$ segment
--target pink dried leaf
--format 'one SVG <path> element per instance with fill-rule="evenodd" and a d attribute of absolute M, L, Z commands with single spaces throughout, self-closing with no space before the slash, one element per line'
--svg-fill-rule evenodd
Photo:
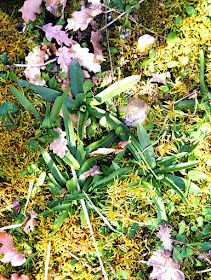
<path fill-rule="evenodd" d="M 131 142 L 130 138 L 128 141 L 120 141 L 116 147 L 114 148 L 115 150 L 115 154 L 116 154 L 122 151 L 123 149 L 124 151 L 125 146 L 130 143 L 131 143 Z"/>
<path fill-rule="evenodd" d="M 184 280 L 185 278 L 184 274 L 180 271 L 179 265 L 170 257 L 171 253 L 167 250 L 168 251 L 155 250 L 157 251 L 153 251 L 153 253 L 149 260 L 148 259 L 147 265 L 152 266 L 153 266 L 153 270 L 150 275 L 150 279 L 165 280 Z"/>
<path fill-rule="evenodd" d="M 81 180 L 85 180 L 90 176 L 94 176 L 95 174 L 99 174 L 101 173 L 100 168 L 100 167 L 96 165 L 94 166 L 79 176 L 80 181 Z"/>
<path fill-rule="evenodd" d="M 48 41 L 51 41 L 53 37 L 54 38 L 55 38 L 58 44 L 60 45 L 64 44 L 68 46 L 72 44 L 73 44 L 74 40 L 70 38 L 68 38 L 68 33 L 65 31 L 60 30 L 64 27 L 62 25 L 58 25 L 52 26 L 52 23 L 48 23 L 48 24 L 42 26 L 42 30 L 45 31 L 46 35 L 45 35 Z"/>
<path fill-rule="evenodd" d="M 30 218 L 25 225 L 23 229 L 24 231 L 24 232 L 28 233 L 33 231 L 34 229 L 34 227 L 38 225 L 37 223 L 36 216 L 37 218 L 37 213 L 33 210 L 31 210 L 30 212 L 29 210 Z"/>
<path fill-rule="evenodd" d="M 41 13 L 40 6 L 42 2 L 42 0 L 26 0 L 24 3 L 24 4 L 18 11 L 22 12 L 22 17 L 27 24 L 30 21 L 28 20 L 35 21 L 36 17 L 36 14 L 40 14 Z"/>
<path fill-rule="evenodd" d="M 7 233 L 5 232 L 0 232 L 0 243 L 4 244 L 3 245 L 0 250 L 0 254 L 5 254 L 5 256 L 0 260 L 4 263 L 8 263 L 11 262 L 12 266 L 20 266 L 26 261 L 24 252 L 19 254 L 18 252 L 15 248 L 13 244 L 13 237 Z"/>
<path fill-rule="evenodd" d="M 152 74 L 152 78 L 150 80 L 151 82 L 155 82 L 165 84 L 166 86 L 167 80 L 166 82 L 166 78 L 171 78 L 170 72 L 165 72 L 167 73 L 156 73 Z"/>
<path fill-rule="evenodd" d="M 54 151 L 52 152 L 61 158 L 63 158 L 65 154 L 65 153 L 68 149 L 67 144 L 68 144 L 66 138 L 65 139 L 66 133 L 67 132 L 62 131 L 62 129 L 58 127 L 53 129 L 60 134 L 60 137 L 58 138 L 54 138 L 49 147 L 49 148 Z"/>
<path fill-rule="evenodd" d="M 170 227 L 169 229 L 168 226 L 164 223 L 160 223 L 162 224 L 158 227 L 159 231 L 156 235 L 160 238 L 162 242 L 162 246 L 167 250 L 172 251 L 173 245 L 172 247 L 171 232 L 172 231 Z"/>
<path fill-rule="evenodd" d="M 11 275 L 11 279 L 10 280 L 29 280 L 30 279 L 27 275 L 23 275 L 23 274 L 19 277 L 20 276 L 16 273 L 14 273 Z M 1 274 L 0 276 L 0 280 L 8 280 L 10 279 L 6 279 L 8 278 L 2 276 Z"/>
<path fill-rule="evenodd" d="M 97 32 L 92 31 L 91 34 L 91 42 L 94 48 L 94 62 L 99 63 L 100 63 L 105 60 L 103 54 L 102 55 L 103 48 L 101 44 L 99 43 L 103 41 L 103 38 L 100 30 L 95 31 Z"/>
<path fill-rule="evenodd" d="M 92 5 L 88 7 L 87 8 L 83 6 L 80 11 L 77 11 L 73 12 L 72 17 L 72 18 L 67 20 L 68 22 L 66 29 L 76 31 L 79 29 L 84 30 L 88 27 L 88 25 L 94 17 L 102 13 L 102 12 L 101 8 Z"/>
<path fill-rule="evenodd" d="M 12 202 L 14 211 L 16 215 L 17 217 L 18 215 L 19 207 L 21 206 L 20 202 L 16 199 L 15 198 Z"/>
<path fill-rule="evenodd" d="M 116 149 L 115 151 L 115 148 L 98 148 L 97 150 L 90 153 L 89 154 L 90 157 L 95 156 L 102 155 L 106 155 L 111 153 L 115 153 Z"/>

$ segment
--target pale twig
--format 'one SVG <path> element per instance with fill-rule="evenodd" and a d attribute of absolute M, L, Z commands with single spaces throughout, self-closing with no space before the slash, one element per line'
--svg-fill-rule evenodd
<path fill-rule="evenodd" d="M 144 226 L 152 224 L 150 223 L 143 223 L 130 219 L 124 217 L 124 215 L 120 214 L 119 215 L 115 215 L 115 216 L 119 216 L 123 218 L 125 220 L 132 221 L 130 222 L 136 223 L 140 226 Z"/>
<path fill-rule="evenodd" d="M 113 70 L 112 59 L 110 49 L 109 41 L 108 37 L 108 33 L 107 24 L 108 26 L 107 17 L 107 0 L 106 0 L 105 13 L 105 23 L 106 35 L 107 45 L 109 56 L 110 62 L 111 72 L 111 76 L 113 80 L 114 78 L 114 74 Z"/>
<path fill-rule="evenodd" d="M 138 152 L 138 154 L 140 154 L 142 158 L 142 159 L 147 166 L 148 168 L 154 176 L 156 179 L 157 177 L 157 176 L 151 168 L 147 162 L 143 155 L 143 152 Z M 147 146 L 147 148 L 148 148 L 148 147 Z"/>
<path fill-rule="evenodd" d="M 209 258 L 205 255 L 201 253 L 192 246 L 185 242 L 179 241 L 180 240 L 170 239 L 175 242 L 180 243 L 189 247 L 199 254 L 202 258 L 206 260 L 209 264 L 211 264 L 211 260 L 209 260 Z"/>
<path fill-rule="evenodd" d="M 98 258 L 101 268 L 102 272 L 104 276 L 105 280 L 108 280 L 108 276 L 107 275 L 102 261 L 101 258 L 97 245 L 94 235 L 94 234 L 91 223 L 90 221 L 88 212 L 86 206 L 85 201 L 84 199 L 80 199 L 80 204 L 81 202 L 82 207 L 87 223 L 89 227 L 90 232 L 92 240 L 93 240 L 94 245 Z M 72 170 L 73 177 L 77 177 L 75 169 L 71 167 L 71 172 Z M 81 189 L 79 184 L 77 181 L 77 190 L 80 191 Z"/>
<path fill-rule="evenodd" d="M 46 66 L 46 65 L 55 61 L 59 58 L 56 57 L 52 59 L 47 61 L 47 62 L 40 64 L 16 64 L 8 65 L 7 68 L 16 67 L 39 67 Z"/>
<path fill-rule="evenodd" d="M 47 253 L 45 265 L 45 273 L 44 280 L 47 280 L 48 278 L 48 271 L 50 259 L 51 244 L 51 243 L 49 240 L 47 251 Z"/>
<path fill-rule="evenodd" d="M 196 271 L 196 273 L 202 273 L 211 272 L 211 268 L 209 269 L 208 269 L 200 271 Z"/>
<path fill-rule="evenodd" d="M 126 12 L 121 13 L 117 18 L 116 18 L 110 22 L 100 29 L 101 31 L 105 29 L 112 24 L 117 20 L 126 14 Z M 144 1 L 145 0 L 141 0 L 137 3 L 141 4 L 140 3 Z M 131 8 L 133 9 L 134 8 L 136 4 L 134 4 L 134 6 L 133 4 Z M 106 7 L 104 8 L 107 8 L 107 4 Z"/>

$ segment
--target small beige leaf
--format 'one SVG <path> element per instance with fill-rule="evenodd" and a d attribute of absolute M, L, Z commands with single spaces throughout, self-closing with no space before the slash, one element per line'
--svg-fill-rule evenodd
<path fill-rule="evenodd" d="M 103 48 L 101 44 L 99 43 L 103 41 L 103 38 L 100 30 L 95 31 L 97 32 L 92 31 L 91 34 L 91 42 L 94 48 L 94 59 L 93 61 L 97 63 L 100 63 L 105 60 L 103 55 L 102 52 Z"/>
<path fill-rule="evenodd" d="M 112 153 L 115 153 L 116 149 L 115 151 L 115 148 L 98 148 L 97 150 L 90 153 L 89 156 L 92 157 L 92 156 L 105 155 Z"/>
<path fill-rule="evenodd" d="M 36 14 L 40 14 L 41 13 L 40 6 L 42 2 L 42 0 L 27 0 L 23 3 L 25 4 L 18 10 L 21 12 L 22 12 L 22 17 L 27 24 L 30 21 L 28 20 L 35 21 L 36 17 Z"/>
<path fill-rule="evenodd" d="M 167 73 L 156 73 L 152 74 L 152 78 L 150 80 L 151 82 L 155 82 L 165 84 L 166 86 L 167 80 L 166 82 L 166 78 L 171 78 L 170 72 L 165 72 Z"/>
<path fill-rule="evenodd" d="M 100 167 L 96 165 L 94 166 L 79 176 L 80 181 L 81 180 L 85 180 L 90 176 L 94 176 L 95 174 L 99 174 L 101 173 L 100 168 Z"/>

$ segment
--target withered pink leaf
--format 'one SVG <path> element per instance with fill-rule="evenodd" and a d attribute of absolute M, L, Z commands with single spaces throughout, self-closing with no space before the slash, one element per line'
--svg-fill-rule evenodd
<path fill-rule="evenodd" d="M 162 242 L 162 246 L 167 250 L 172 251 L 172 246 L 173 248 L 172 244 L 171 235 L 171 228 L 167 228 L 169 227 L 164 223 L 161 223 L 159 227 L 158 228 L 159 232 L 156 235 L 160 238 Z"/>
<path fill-rule="evenodd" d="M 67 144 L 68 144 L 66 138 L 65 139 L 66 133 L 67 132 L 62 131 L 62 129 L 58 127 L 53 129 L 60 134 L 60 137 L 58 138 L 54 138 L 49 147 L 49 148 L 54 151 L 52 152 L 61 158 L 63 158 L 65 154 L 65 153 L 68 149 Z"/>
<path fill-rule="evenodd" d="M 14 211 L 17 217 L 18 215 L 18 209 L 19 211 L 18 207 L 19 208 L 21 204 L 20 203 L 17 199 L 14 199 L 12 202 Z"/>
<path fill-rule="evenodd" d="M 92 31 L 91 34 L 91 42 L 94 48 L 94 62 L 101 63 L 104 59 L 104 57 L 102 53 L 103 49 L 102 45 L 99 43 L 103 41 L 103 38 L 100 30 L 95 31 L 97 32 Z"/>
<path fill-rule="evenodd" d="M 167 250 L 165 251 L 159 250 L 155 250 L 157 251 L 153 251 L 153 253 L 149 260 L 148 259 L 147 265 L 152 266 L 153 266 L 153 270 L 150 275 L 150 279 L 165 280 L 183 280 L 186 278 L 185 277 L 178 264 L 170 257 L 171 253 L 171 252 Z"/>
<path fill-rule="evenodd" d="M 42 26 L 42 30 L 45 31 L 46 35 L 45 35 L 48 41 L 51 41 L 53 37 L 54 38 L 55 38 L 58 44 L 60 45 L 64 44 L 68 46 L 72 44 L 74 41 L 73 39 L 69 38 L 68 37 L 68 33 L 65 31 L 60 30 L 64 27 L 62 25 L 58 25 L 52 26 L 52 23 L 48 23 L 48 24 Z"/>
<path fill-rule="evenodd" d="M 115 154 L 116 154 L 122 151 L 123 149 L 124 151 L 125 146 L 130 143 L 131 143 L 130 137 L 128 141 L 120 141 L 116 147 L 114 148 L 115 150 Z"/>
<path fill-rule="evenodd" d="M 27 275 L 23 275 L 23 274 L 19 277 L 20 276 L 16 273 L 14 273 L 11 275 L 11 279 L 8 279 L 4 277 L 1 275 L 0 276 L 0 280 L 29 280 L 30 279 Z"/>
<path fill-rule="evenodd" d="M 68 23 L 66 27 L 66 29 L 76 31 L 79 29 L 84 30 L 88 27 L 88 25 L 94 17 L 102 13 L 102 12 L 101 8 L 92 5 L 88 7 L 87 8 L 83 6 L 80 11 L 76 11 L 72 13 L 72 18 L 68 19 Z"/>
<path fill-rule="evenodd" d="M 30 210 L 32 211 L 29 211 L 30 217 L 26 224 L 25 223 L 24 229 L 23 227 L 24 232 L 28 233 L 33 231 L 35 226 L 37 226 L 37 219 L 36 221 L 37 214 L 34 210 Z"/>
<path fill-rule="evenodd" d="M 81 180 L 85 180 L 90 176 L 94 176 L 95 174 L 99 174 L 101 173 L 100 168 L 98 165 L 96 165 L 94 166 L 79 176 L 80 181 Z"/>
<path fill-rule="evenodd" d="M 151 75 L 153 77 L 149 80 L 152 82 L 155 82 L 165 84 L 166 86 L 167 80 L 166 82 L 166 78 L 171 78 L 170 72 L 165 72 L 167 73 L 155 73 Z"/>
<path fill-rule="evenodd" d="M 40 14 L 41 13 L 40 6 L 42 2 L 42 0 L 27 0 L 23 3 L 25 4 L 18 10 L 21 12 L 22 12 L 22 17 L 27 24 L 30 21 L 28 20 L 34 21 L 36 18 L 36 14 Z"/>
<path fill-rule="evenodd" d="M 20 266 L 26 261 L 24 253 L 18 253 L 13 244 L 13 237 L 9 234 L 5 232 L 0 232 L 0 243 L 4 244 L 3 245 L 0 250 L 0 254 L 5 254 L 5 256 L 0 260 L 4 263 L 8 263 L 11 262 L 12 266 Z"/>

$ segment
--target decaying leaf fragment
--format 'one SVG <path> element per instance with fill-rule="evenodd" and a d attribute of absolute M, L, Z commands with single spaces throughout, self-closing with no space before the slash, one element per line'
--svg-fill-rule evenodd
<path fill-rule="evenodd" d="M 4 263 L 8 263 L 11 262 L 12 266 L 20 266 L 26 261 L 24 252 L 19 254 L 18 252 L 15 248 L 13 244 L 13 237 L 9 234 L 5 232 L 0 232 L 0 243 L 4 244 L 3 245 L 0 250 L 0 254 L 5 254 L 5 256 L 0 260 Z"/>
<path fill-rule="evenodd" d="M 167 73 L 155 73 L 151 75 L 153 77 L 149 80 L 152 82 L 155 82 L 165 84 L 166 86 L 167 80 L 166 82 L 166 78 L 171 78 L 170 72 L 165 72 Z"/>
<path fill-rule="evenodd" d="M 91 157 L 93 156 L 104 155 L 112 153 L 115 153 L 116 154 L 120 152 L 124 149 L 127 144 L 131 143 L 131 142 L 130 138 L 128 141 L 120 141 L 116 147 L 114 148 L 99 148 L 95 151 L 92 152 L 88 155 Z"/>
<path fill-rule="evenodd" d="M 69 38 L 68 37 L 68 33 L 64 31 L 60 30 L 64 27 L 62 25 L 58 25 L 52 26 L 52 23 L 48 23 L 48 24 L 42 26 L 42 30 L 45 31 L 46 35 L 45 35 L 48 41 L 51 41 L 53 37 L 54 38 L 55 38 L 58 44 L 60 45 L 64 44 L 68 46 L 72 44 L 74 42 L 73 39 Z"/>
<path fill-rule="evenodd" d="M 11 279 L 7 279 L 7 278 L 1 275 L 0 276 L 0 280 L 29 280 L 30 279 L 27 275 L 23 275 L 23 274 L 19 277 L 20 276 L 16 273 L 14 273 L 11 275 Z"/>
<path fill-rule="evenodd" d="M 78 29 L 85 30 L 88 26 L 88 25 L 94 17 L 102 13 L 102 9 L 96 6 L 92 5 L 87 8 L 83 6 L 82 7 L 80 11 L 76 11 L 72 13 L 72 18 L 67 20 L 68 22 L 66 29 L 69 30 L 77 31 Z"/>
<path fill-rule="evenodd" d="M 173 245 L 172 247 L 171 232 L 172 230 L 164 223 L 160 223 L 162 224 L 158 227 L 159 231 L 156 235 L 160 238 L 162 242 L 162 246 L 167 250 L 172 251 Z"/>
<path fill-rule="evenodd" d="M 153 253 L 149 260 L 148 259 L 147 265 L 152 266 L 153 266 L 153 270 L 150 275 L 150 279 L 165 280 L 184 280 L 185 278 L 184 274 L 180 271 L 179 266 L 170 256 L 171 252 L 167 250 L 161 251 L 163 250 L 157 250 L 153 252 Z"/>
<path fill-rule="evenodd" d="M 94 48 L 94 59 L 93 61 L 97 63 L 101 63 L 104 59 L 104 57 L 102 53 L 103 49 L 102 45 L 99 43 L 103 41 L 103 38 L 100 30 L 95 31 L 97 32 L 92 31 L 91 34 L 91 42 Z"/>
<path fill-rule="evenodd" d="M 18 11 L 22 12 L 22 17 L 27 24 L 30 21 L 28 20 L 34 21 L 36 18 L 36 14 L 40 14 L 41 13 L 40 6 L 42 2 L 42 0 L 26 0 L 24 3 L 24 4 Z"/>
<path fill-rule="evenodd" d="M 24 229 L 24 232 L 28 233 L 33 231 L 35 226 L 37 226 L 37 219 L 36 221 L 37 213 L 33 210 L 31 210 L 30 212 L 29 210 L 30 218 L 25 225 L 23 231 Z"/>
<path fill-rule="evenodd" d="M 66 134 L 67 133 L 60 128 L 58 127 L 53 129 L 61 136 L 58 138 L 54 138 L 49 147 L 49 148 L 54 151 L 52 152 L 61 158 L 63 158 L 65 154 L 65 153 L 68 149 L 67 144 L 68 144 L 66 138 L 65 139 Z"/>
<path fill-rule="evenodd" d="M 28 65 L 24 72 L 25 75 L 27 80 L 37 85 L 41 85 L 41 86 L 45 85 L 45 80 L 41 79 L 41 73 L 40 69 L 45 70 L 44 61 L 48 59 L 48 56 L 43 49 L 42 51 L 40 46 L 36 46 L 28 55 L 25 59 Z M 42 66 L 37 66 L 40 65 Z"/>
<path fill-rule="evenodd" d="M 96 165 L 94 166 L 79 176 L 80 181 L 81 180 L 85 180 L 90 176 L 94 176 L 95 174 L 99 174 L 101 173 L 100 168 L 98 165 Z"/>

